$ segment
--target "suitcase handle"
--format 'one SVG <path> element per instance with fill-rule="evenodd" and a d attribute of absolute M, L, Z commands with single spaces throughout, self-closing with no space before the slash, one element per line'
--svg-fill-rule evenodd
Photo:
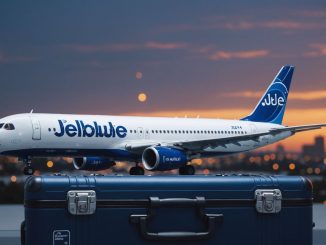
<path fill-rule="evenodd" d="M 199 208 L 199 213 L 202 219 L 206 222 L 207 230 L 200 232 L 179 231 L 165 232 L 158 232 L 156 233 L 148 231 L 148 223 L 150 219 L 154 216 L 154 212 L 151 208 L 148 214 L 132 214 L 130 217 L 130 222 L 132 223 L 139 224 L 140 228 L 140 232 L 143 237 L 148 240 L 165 241 L 195 240 L 199 240 L 206 239 L 210 238 L 214 233 L 216 229 L 215 228 L 216 223 L 222 223 L 223 219 L 223 214 L 205 214 L 202 209 L 205 204 L 205 198 L 201 197 L 196 197 L 196 199 L 178 198 L 160 199 L 156 197 L 151 197 L 150 199 L 151 207 L 167 207 L 194 206 Z"/>
<path fill-rule="evenodd" d="M 183 198 L 171 198 L 161 199 L 157 197 L 150 197 L 150 206 L 153 207 L 181 207 L 187 206 L 196 207 L 204 207 L 206 203 L 205 198 L 203 197 L 196 197 L 195 199 Z"/>

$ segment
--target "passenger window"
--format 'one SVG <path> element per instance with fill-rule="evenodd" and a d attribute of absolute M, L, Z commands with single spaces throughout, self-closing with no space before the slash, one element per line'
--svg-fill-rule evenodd
<path fill-rule="evenodd" d="M 177 130 L 175 130 L 175 134 L 177 134 Z"/>
<path fill-rule="evenodd" d="M 8 123 L 4 125 L 4 129 L 9 130 L 14 130 L 15 128 L 13 124 L 12 123 Z"/>
<path fill-rule="evenodd" d="M 134 133 L 136 133 L 136 130 L 134 130 Z"/>
<path fill-rule="evenodd" d="M 0 125 L 0 129 L 3 127 L 4 123 L 1 123 Z"/>

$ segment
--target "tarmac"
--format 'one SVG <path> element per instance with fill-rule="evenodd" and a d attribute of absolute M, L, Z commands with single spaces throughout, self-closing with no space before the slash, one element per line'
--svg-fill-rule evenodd
<path fill-rule="evenodd" d="M 0 245 L 20 245 L 20 227 L 21 223 L 24 219 L 24 209 L 23 205 L 0 205 Z M 315 204 L 313 207 L 313 218 L 315 225 L 313 232 L 313 245 L 326 245 L 326 205 L 320 204 Z"/>

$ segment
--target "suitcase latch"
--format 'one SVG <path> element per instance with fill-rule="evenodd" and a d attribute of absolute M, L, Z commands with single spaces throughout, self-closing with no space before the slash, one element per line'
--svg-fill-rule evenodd
<path fill-rule="evenodd" d="M 280 190 L 278 189 L 258 189 L 255 191 L 256 205 L 256 209 L 258 213 L 278 213 L 281 211 L 282 199 L 282 194 Z"/>
<path fill-rule="evenodd" d="M 96 207 L 96 192 L 92 190 L 86 191 L 76 191 L 72 190 L 67 193 L 68 206 L 68 210 L 70 214 L 75 215 L 90 215 L 95 213 Z"/>

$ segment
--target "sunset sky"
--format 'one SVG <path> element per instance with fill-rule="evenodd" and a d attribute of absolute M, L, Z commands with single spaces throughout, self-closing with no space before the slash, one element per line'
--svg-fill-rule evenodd
<path fill-rule="evenodd" d="M 291 64 L 296 66 L 284 121 L 285 125 L 294 125 L 312 123 L 326 123 L 326 0 L 304 1 L 234 1 L 194 1 L 190 0 L 126 1 L 12 1 L 0 2 L 0 117 L 21 112 L 29 112 L 32 108 L 35 112 L 170 116 L 193 116 L 237 119 L 249 113 L 282 65 Z M 312 143 L 314 135 L 325 135 L 326 129 L 299 134 L 283 142 L 287 150 L 299 150 L 302 143 Z"/>

